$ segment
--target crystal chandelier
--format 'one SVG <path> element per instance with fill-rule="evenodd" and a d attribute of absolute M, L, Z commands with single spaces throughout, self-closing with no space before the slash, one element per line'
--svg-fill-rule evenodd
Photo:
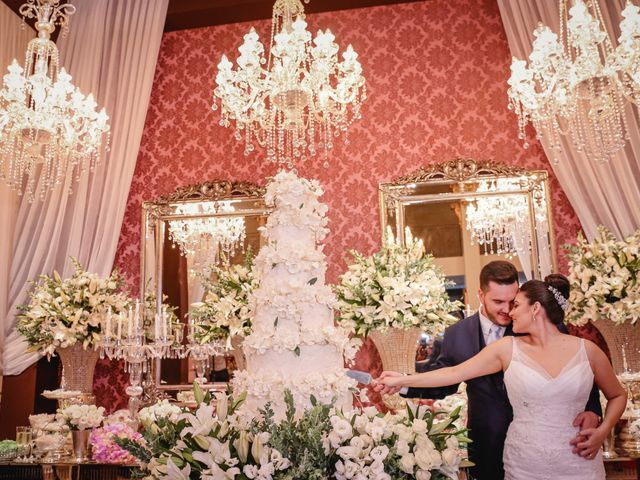
<path fill-rule="evenodd" d="M 85 97 L 71 82 L 71 76 L 63 69 L 59 69 L 59 57 L 57 47 L 50 37 L 56 26 L 61 26 L 63 34 L 68 30 L 69 16 L 75 13 L 75 7 L 69 3 L 60 5 L 60 0 L 29 0 L 19 8 L 23 17 L 36 18 L 35 27 L 39 35 L 30 41 L 27 47 L 24 69 L 14 59 L 4 77 L 3 87 L 0 91 L 0 175 L 12 189 L 32 201 L 37 189 L 42 199 L 48 190 L 63 182 L 66 176 L 75 174 L 77 180 L 84 171 L 94 167 L 98 159 L 105 133 L 108 141 L 109 119 L 104 109 L 96 113 L 96 103 L 91 94 Z"/>
<path fill-rule="evenodd" d="M 228 262 L 235 254 L 238 247 L 243 247 L 246 234 L 244 218 L 236 216 L 219 217 L 207 216 L 218 214 L 228 214 L 235 211 L 234 207 L 227 202 L 201 203 L 203 202 L 179 204 L 176 210 L 175 214 L 187 217 L 179 220 L 173 220 L 169 222 L 169 235 L 174 245 L 178 246 L 183 256 L 191 258 L 194 266 L 193 271 L 199 271 L 213 263 L 218 263 L 221 259 Z"/>
<path fill-rule="evenodd" d="M 245 139 L 244 155 L 249 155 L 255 148 L 254 142 L 265 148 L 268 160 L 287 164 L 291 168 L 295 160 L 306 159 L 307 153 L 313 157 L 320 148 L 324 153 L 324 165 L 327 166 L 327 150 L 333 147 L 334 138 L 343 133 L 346 144 L 348 129 L 353 122 L 361 117 L 360 108 L 366 97 L 366 88 L 361 66 L 351 45 L 342 53 L 342 62 L 338 58 L 338 47 L 330 30 L 318 32 L 312 43 L 312 34 L 308 31 L 301 0 L 276 0 L 273 10 L 270 49 L 267 59 L 264 54 L 264 48 L 253 28 L 244 37 L 244 42 L 240 47 L 236 70 L 224 54 L 219 64 L 212 108 L 216 111 L 219 98 L 221 109 L 220 125 L 227 127 L 235 120 L 235 136 L 237 140 Z"/>
<path fill-rule="evenodd" d="M 514 193 L 522 189 L 523 180 L 515 178 L 499 178 L 479 182 L 477 193 L 503 192 L 498 195 L 482 195 L 468 199 L 465 203 L 465 223 L 471 237 L 471 243 L 480 245 L 484 254 L 494 254 L 503 255 L 508 258 L 512 258 L 522 252 L 530 250 L 530 233 L 528 223 L 522 220 L 528 218 L 530 211 L 527 196 Z M 539 228 L 546 228 L 546 207 L 542 204 L 543 208 L 537 209 L 536 224 Z M 537 202 L 545 202 L 544 198 L 539 198 Z"/>
<path fill-rule="evenodd" d="M 603 28 L 604 22 L 597 0 L 573 0 L 573 6 L 568 10 L 569 0 L 559 0 L 560 37 L 547 26 L 540 24 L 533 33 L 535 37 L 528 67 L 526 61 L 513 58 L 509 83 L 509 106 L 518 116 L 520 138 L 524 140 L 524 128 L 531 121 L 539 138 L 545 139 L 554 150 L 560 151 L 562 135 L 569 137 L 576 149 L 594 161 L 606 161 L 623 147 L 628 136 L 624 110 L 627 99 L 639 105 L 640 97 L 640 9 L 628 1 L 623 11 L 618 46 L 614 49 L 610 38 Z"/>

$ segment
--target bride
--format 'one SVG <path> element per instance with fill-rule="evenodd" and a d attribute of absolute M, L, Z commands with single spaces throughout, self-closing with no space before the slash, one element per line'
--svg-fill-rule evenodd
<path fill-rule="evenodd" d="M 555 274 L 547 277 L 546 281 L 532 280 L 523 284 L 515 299 L 510 315 L 513 321 L 513 332 L 520 336 L 505 337 L 484 348 L 476 356 L 457 366 L 409 376 L 399 376 L 394 372 L 384 372 L 376 381 L 389 387 L 435 387 L 451 385 L 473 378 L 504 371 L 504 380 L 514 417 L 507 434 L 503 456 L 506 480 L 605 480 L 605 472 L 599 448 L 624 411 L 626 404 L 626 392 L 618 381 L 607 357 L 594 343 L 576 337 L 560 333 L 556 326 L 564 320 L 564 311 L 568 305 L 569 283 L 565 276 Z M 591 447 L 595 453 L 586 458 L 573 453 L 570 441 L 577 435 L 571 421 L 583 410 L 595 379 L 596 383 L 608 400 L 605 414 L 600 426 L 579 432 L 585 439 L 579 448 Z"/>

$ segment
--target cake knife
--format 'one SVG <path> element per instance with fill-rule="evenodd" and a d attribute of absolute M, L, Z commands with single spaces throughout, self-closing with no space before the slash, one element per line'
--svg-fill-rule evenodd
<path fill-rule="evenodd" d="M 370 384 L 373 380 L 372 376 L 368 373 L 363 371 L 353 370 L 346 370 L 346 375 L 362 384 L 366 385 Z"/>

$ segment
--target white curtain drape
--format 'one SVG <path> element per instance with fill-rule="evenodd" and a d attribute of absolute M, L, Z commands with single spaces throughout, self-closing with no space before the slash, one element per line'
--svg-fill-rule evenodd
<path fill-rule="evenodd" d="M 9 260 L 12 254 L 13 236 L 14 227 L 19 204 L 19 197 L 12 191 L 8 189 L 4 183 L 0 180 L 0 258 L 6 259 L 0 263 L 0 319 L 5 318 L 8 308 L 8 291 L 10 264 Z M 6 67 L 16 58 L 22 65 L 24 61 L 25 51 L 28 41 L 35 36 L 35 32 L 30 27 L 22 28 L 21 18 L 13 12 L 6 4 L 0 2 L 0 77 L 6 74 Z M 4 349 L 5 331 L 3 327 L 0 331 L 0 376 L 4 371 L 4 364 L 2 356 Z"/>
<path fill-rule="evenodd" d="M 6 375 L 18 374 L 38 359 L 37 355 L 26 353 L 26 344 L 14 330 L 16 306 L 27 301 L 25 283 L 43 272 L 50 273 L 55 269 L 65 277 L 74 271 L 68 256 L 75 256 L 87 270 L 106 276 L 111 271 L 129 190 L 142 134 L 169 0 L 73 0 L 78 12 L 71 18 L 69 36 L 58 40 L 62 64 L 73 77 L 73 83 L 85 93 L 92 92 L 99 106 L 105 106 L 111 120 L 111 151 L 103 154 L 101 162 L 95 171 L 82 177 L 78 184 L 68 177 L 67 183 L 72 183 L 73 193 L 70 197 L 61 189 L 48 193 L 43 202 L 22 203 L 18 213 L 14 236 L 9 295 L 10 309 L 5 317 L 4 330 L 7 336 L 4 354 Z"/>
<path fill-rule="evenodd" d="M 599 225 L 604 225 L 620 237 L 629 234 L 640 227 L 640 146 L 640 132 L 637 109 L 628 105 L 625 111 L 630 137 L 625 149 L 607 163 L 599 164 L 587 159 L 564 138 L 562 153 L 554 153 L 545 141 L 541 142 L 549 159 L 558 158 L 558 163 L 551 166 L 577 214 L 587 237 L 592 240 Z M 497 0 L 511 52 L 515 57 L 527 60 L 532 48 L 533 30 L 540 21 L 555 31 L 559 32 L 558 0 Z M 625 0 L 598 0 L 608 32 L 616 46 L 619 33 L 620 12 L 625 7 Z"/>

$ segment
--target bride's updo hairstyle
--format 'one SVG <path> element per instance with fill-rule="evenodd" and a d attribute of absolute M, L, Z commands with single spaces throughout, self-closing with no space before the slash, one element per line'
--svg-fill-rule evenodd
<path fill-rule="evenodd" d="M 526 282 L 520 287 L 520 291 L 526 295 L 530 305 L 537 302 L 543 307 L 550 321 L 554 324 L 559 324 L 564 321 L 565 311 L 568 305 L 568 301 L 570 289 L 570 284 L 568 280 L 564 275 L 558 274 L 549 274 L 543 281 L 537 280 L 531 280 Z"/>

